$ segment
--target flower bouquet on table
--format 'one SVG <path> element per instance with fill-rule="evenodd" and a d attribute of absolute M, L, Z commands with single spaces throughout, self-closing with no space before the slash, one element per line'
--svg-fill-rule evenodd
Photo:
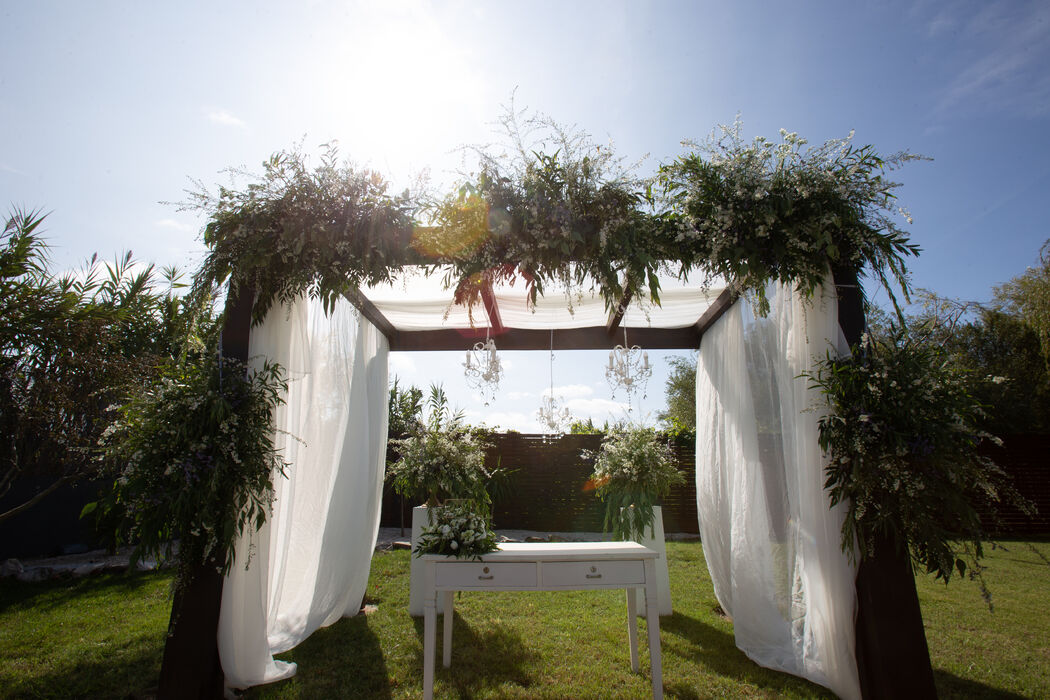
<path fill-rule="evenodd" d="M 477 512 L 476 504 L 469 501 L 448 501 L 445 505 L 436 508 L 432 523 L 424 528 L 414 552 L 416 556 L 435 554 L 466 558 L 479 559 L 483 554 L 495 551 L 498 547 L 497 535 L 490 529 L 488 519 L 481 513 Z"/>
<path fill-rule="evenodd" d="M 591 476 L 591 482 L 598 496 L 606 505 L 604 529 L 612 532 L 616 540 L 638 540 L 644 537 L 645 530 L 654 531 L 654 506 L 657 500 L 667 494 L 674 485 L 685 483 L 685 479 L 676 468 L 674 456 L 666 442 L 651 428 L 630 427 L 608 434 L 598 451 L 583 451 L 584 459 L 594 459 L 594 470 Z"/>

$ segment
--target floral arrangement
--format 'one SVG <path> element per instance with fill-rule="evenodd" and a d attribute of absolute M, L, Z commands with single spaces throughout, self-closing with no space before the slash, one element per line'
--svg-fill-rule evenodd
<path fill-rule="evenodd" d="M 392 484 L 395 492 L 408 499 L 436 506 L 446 499 L 465 499 L 475 502 L 479 508 L 486 508 L 491 501 L 486 487 L 499 470 L 489 471 L 485 466 L 485 445 L 478 435 L 462 424 L 462 415 L 449 410 L 446 397 L 441 387 L 434 385 L 431 389 L 428 405 L 430 413 L 426 421 L 416 421 L 411 424 L 409 437 L 389 441 L 397 457 L 388 467 L 386 477 Z"/>
<path fill-rule="evenodd" d="M 220 363 L 211 354 L 166 367 L 158 383 L 118 408 L 119 418 L 107 428 L 101 441 L 102 458 L 115 477 L 114 489 L 100 502 L 104 511 L 120 516 L 123 521 L 117 531 L 136 543 L 133 562 L 145 556 L 172 559 L 174 542 L 179 541 L 178 559 L 181 567 L 213 562 L 225 575 L 233 564 L 235 543 L 246 527 L 257 529 L 266 521 L 272 501 L 275 475 L 283 475 L 286 465 L 274 445 L 273 409 L 281 403 L 286 386 L 279 366 L 268 363 L 259 370 L 248 371 L 244 364 L 227 358 Z"/>
<path fill-rule="evenodd" d="M 498 541 L 485 516 L 475 511 L 474 504 L 466 501 L 446 504 L 434 510 L 432 523 L 423 528 L 414 554 L 420 556 L 427 554 L 434 554 L 477 559 L 484 554 L 498 549 Z"/>
<path fill-rule="evenodd" d="M 643 538 L 646 528 L 654 533 L 654 506 L 657 500 L 667 494 L 672 486 L 684 483 L 685 479 L 676 468 L 674 456 L 668 445 L 653 429 L 632 427 L 619 430 L 608 435 L 598 451 L 583 451 L 583 458 L 594 460 L 594 469 L 590 481 L 599 497 L 606 505 L 604 529 L 620 540 Z"/>
<path fill-rule="evenodd" d="M 395 491 L 408 499 L 436 506 L 446 499 L 466 499 L 488 503 L 486 485 L 491 475 L 484 466 L 484 447 L 467 430 L 427 430 L 423 429 L 403 439 L 390 441 L 400 456 L 388 469 L 387 477 L 392 483 Z"/>
<path fill-rule="evenodd" d="M 849 510 L 842 529 L 842 549 L 865 558 L 873 554 L 877 543 L 889 543 L 900 551 L 909 551 L 913 562 L 947 582 L 955 571 L 962 575 L 968 566 L 961 553 L 970 558 L 971 574 L 979 574 L 982 528 L 974 504 L 982 501 L 994 504 L 1004 497 L 1016 498 L 1016 492 L 1004 482 L 1005 474 L 977 450 L 982 441 L 1000 442 L 977 427 L 983 410 L 970 391 L 971 377 L 952 363 L 941 346 L 901 326 L 892 326 L 877 337 L 867 336 L 848 358 L 822 360 L 808 379 L 826 396 L 829 412 L 819 423 L 819 441 L 828 458 L 825 487 L 833 505 L 844 502 Z"/>

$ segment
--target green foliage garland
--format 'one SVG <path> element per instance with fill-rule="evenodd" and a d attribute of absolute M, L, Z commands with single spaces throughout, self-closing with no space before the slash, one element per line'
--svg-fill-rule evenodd
<path fill-rule="evenodd" d="M 1003 482 L 1004 473 L 990 460 L 980 455 L 977 448 L 983 440 L 999 441 L 979 428 L 982 409 L 970 391 L 970 377 L 951 362 L 941 347 L 899 326 L 891 326 L 882 336 L 870 337 L 847 358 L 823 360 L 809 379 L 825 396 L 831 412 L 819 422 L 820 444 L 828 457 L 825 486 L 833 504 L 847 503 L 848 513 L 842 528 L 842 549 L 865 558 L 874 555 L 877 542 L 888 542 L 902 551 L 909 551 L 914 563 L 947 582 L 955 571 L 966 572 L 965 551 L 975 571 L 981 552 L 982 527 L 974 504 L 983 501 L 995 503 L 1010 489 Z"/>
<path fill-rule="evenodd" d="M 908 293 L 904 259 L 919 252 L 893 219 L 904 211 L 894 207 L 896 185 L 884 173 L 918 157 L 904 152 L 884 159 L 870 146 L 855 149 L 846 138 L 803 151 L 805 140 L 784 131 L 779 145 L 760 137 L 750 144 L 740 140 L 740 124 L 722 128 L 722 137 L 660 169 L 658 177 L 639 178 L 608 147 L 594 144 L 586 133 L 562 127 L 548 118 L 515 112 L 512 105 L 501 121 L 507 138 L 495 147 L 466 149 L 477 156 L 477 170 L 445 196 L 387 195 L 387 185 L 377 174 L 338 164 L 335 148 L 325 149 L 319 166 L 310 170 L 298 149 L 277 154 L 264 164 L 263 176 L 239 191 L 221 187 L 216 198 L 201 187 L 188 205 L 211 216 L 203 237 L 211 251 L 197 279 L 197 290 L 206 290 L 229 279 L 257 294 L 255 317 L 260 320 L 274 300 L 287 301 L 306 291 L 327 302 L 362 285 L 386 282 L 403 265 L 422 264 L 431 274 L 441 268 L 457 302 L 474 307 L 487 283 L 523 281 L 533 300 L 553 283 L 573 292 L 587 285 L 597 290 L 612 310 L 627 296 L 659 303 L 659 272 L 672 271 L 685 278 L 695 272 L 736 282 L 757 296 L 761 310 L 766 282 L 775 279 L 792 282 L 807 296 L 825 279 L 829 268 L 868 269 L 893 295 L 892 282 Z"/>
<path fill-rule="evenodd" d="M 274 302 L 290 302 L 306 291 L 328 303 L 361 285 L 387 282 L 404 261 L 405 250 L 411 238 L 413 202 L 407 193 L 394 197 L 387 193 L 388 185 L 380 175 L 339 163 L 337 148 L 326 145 L 317 167 L 310 169 L 299 150 L 280 152 L 265 162 L 262 176 L 240 191 L 223 187 L 212 197 L 202 185 L 186 206 L 208 212 L 210 219 L 204 230 L 204 242 L 211 250 L 196 278 L 196 294 L 208 294 L 213 286 L 230 279 L 235 287 L 243 286 L 257 295 L 252 317 L 259 322 Z"/>
<path fill-rule="evenodd" d="M 661 222 L 646 211 L 652 201 L 649 182 L 633 176 L 608 148 L 594 144 L 586 133 L 562 127 L 546 117 L 516 114 L 512 107 L 502 119 L 507 141 L 498 148 L 475 148 L 479 171 L 473 179 L 462 183 L 456 192 L 438 200 L 428 213 L 435 226 L 422 234 L 415 247 L 454 269 L 449 280 L 456 290 L 456 302 L 477 304 L 483 283 L 513 282 L 519 277 L 525 281 L 533 303 L 551 281 L 571 290 L 586 283 L 596 285 L 610 309 L 620 302 L 626 290 L 658 300 L 657 270 L 662 256 L 656 231 Z"/>
<path fill-rule="evenodd" d="M 739 120 L 731 127 L 721 126 L 719 135 L 661 170 L 668 218 L 676 224 L 673 249 L 679 251 L 682 272 L 696 269 L 736 282 L 757 297 L 760 311 L 766 312 L 765 285 L 773 279 L 792 284 L 808 298 L 827 278 L 829 267 L 871 271 L 896 303 L 891 282 L 898 284 L 907 296 L 908 288 L 904 259 L 920 252 L 893 219 L 898 215 L 910 220 L 906 211 L 894 206 L 897 184 L 884 178 L 884 173 L 919 157 L 905 152 L 884 159 L 871 146 L 853 147 L 850 137 L 803 150 L 807 140 L 781 129 L 782 141 L 777 144 L 761 136 L 748 143 L 742 139 Z"/>
<path fill-rule="evenodd" d="M 181 538 L 178 559 L 181 565 L 214 564 L 225 574 L 234 563 L 235 542 L 245 528 L 258 529 L 267 519 L 273 494 L 273 475 L 283 474 L 286 465 L 273 445 L 273 411 L 281 402 L 286 387 L 279 366 L 267 363 L 262 369 L 248 372 L 242 363 L 226 359 L 220 364 L 209 357 L 168 366 L 159 382 L 119 408 L 120 417 L 103 435 L 104 458 L 114 471 L 115 484 L 103 507 L 110 510 L 122 509 L 129 540 L 136 542 L 133 560 L 148 556 L 172 559 L 174 541 Z"/>
<path fill-rule="evenodd" d="M 606 511 L 603 527 L 619 540 L 641 539 L 647 527 L 652 533 L 654 527 L 654 506 L 658 499 L 666 495 L 672 486 L 686 482 L 684 478 L 676 468 L 673 454 L 665 441 L 652 429 L 630 427 L 608 434 L 598 451 L 584 451 L 582 457 L 594 460 L 594 470 L 591 476 L 591 481 L 599 498 L 605 503 Z"/>

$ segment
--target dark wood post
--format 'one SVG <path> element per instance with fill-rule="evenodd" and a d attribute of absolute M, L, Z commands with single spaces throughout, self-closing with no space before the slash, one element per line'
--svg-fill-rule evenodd
<path fill-rule="evenodd" d="M 898 551 L 889 540 L 876 541 L 874 555 L 860 562 L 856 582 L 858 605 L 856 625 L 856 653 L 863 700 L 896 700 L 900 698 L 928 699 L 937 697 L 927 643 L 909 555 L 906 551 Z M 839 268 L 832 271 L 838 293 L 838 313 L 840 326 L 851 347 L 859 344 L 866 325 L 862 295 L 856 270 Z"/>
<path fill-rule="evenodd" d="M 160 675 L 158 696 L 159 700 L 206 699 L 221 699 L 224 695 L 224 677 L 218 653 L 217 634 L 223 583 L 217 560 L 193 565 L 175 591 Z M 231 291 L 226 304 L 220 351 L 223 357 L 246 361 L 248 357 L 248 342 L 253 302 L 253 295 L 237 294 Z"/>

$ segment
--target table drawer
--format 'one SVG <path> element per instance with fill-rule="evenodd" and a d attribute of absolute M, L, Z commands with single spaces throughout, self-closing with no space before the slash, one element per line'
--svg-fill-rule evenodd
<path fill-rule="evenodd" d="M 589 562 L 544 562 L 543 567 L 543 586 L 566 586 L 619 585 L 643 585 L 645 581 L 644 566 L 642 561 L 593 561 Z"/>
<path fill-rule="evenodd" d="M 479 588 L 489 586 L 535 587 L 537 583 L 537 565 L 532 562 L 513 562 L 499 563 L 458 561 L 460 562 L 436 563 L 435 582 L 436 587 L 450 587 L 448 586 Z"/>

